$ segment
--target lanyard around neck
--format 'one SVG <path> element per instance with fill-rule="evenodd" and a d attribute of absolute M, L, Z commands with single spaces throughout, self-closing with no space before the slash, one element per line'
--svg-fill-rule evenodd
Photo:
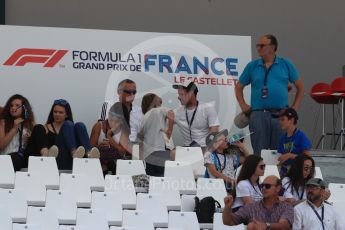
<path fill-rule="evenodd" d="M 197 108 L 195 108 L 191 118 L 191 120 L 190 122 L 188 116 L 187 112 L 187 108 L 185 108 L 185 114 L 187 122 L 189 129 L 189 130 L 191 141 L 193 141 L 192 136 L 191 126 L 192 126 L 195 116 L 196 113 L 198 108 L 198 103 L 199 103 L 197 100 L 196 107 Z"/>
<path fill-rule="evenodd" d="M 22 145 L 22 139 L 24 127 L 23 123 L 21 123 L 21 128 L 18 128 L 19 136 L 19 143 L 18 154 L 22 156 L 24 155 Z"/>
<path fill-rule="evenodd" d="M 307 201 L 307 204 L 311 207 L 315 214 L 322 224 L 322 226 L 323 230 L 325 229 L 323 220 L 324 218 L 324 205 L 322 208 L 322 216 L 320 217 L 319 213 L 318 213 L 312 204 L 311 205 L 309 201 Z"/>
<path fill-rule="evenodd" d="M 273 65 L 274 65 L 276 58 L 276 57 L 275 55 L 272 65 L 268 68 L 267 69 L 264 61 L 264 65 L 265 73 L 264 83 L 264 87 L 268 86 L 267 85 L 268 77 L 268 75 L 271 70 Z"/>
<path fill-rule="evenodd" d="M 221 163 L 220 162 L 220 158 L 219 160 L 218 153 L 217 152 L 213 152 L 215 153 L 215 156 L 219 165 L 221 172 L 222 173 L 225 168 L 226 164 L 226 157 L 224 153 L 223 169 Z"/>

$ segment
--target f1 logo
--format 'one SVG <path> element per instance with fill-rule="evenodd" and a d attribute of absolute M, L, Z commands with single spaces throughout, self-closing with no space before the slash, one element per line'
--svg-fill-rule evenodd
<path fill-rule="evenodd" d="M 8 59 L 4 64 L 5 65 L 25 66 L 28 63 L 43 63 L 45 68 L 46 67 L 54 67 L 68 51 L 68 50 L 43 49 L 42 49 L 21 48 L 21 49 L 16 50 Z"/>

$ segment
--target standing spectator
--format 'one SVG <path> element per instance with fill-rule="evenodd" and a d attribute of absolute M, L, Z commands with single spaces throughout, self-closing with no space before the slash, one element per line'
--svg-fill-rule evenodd
<path fill-rule="evenodd" d="M 311 143 L 304 133 L 296 127 L 298 118 L 298 115 L 295 109 L 291 108 L 287 108 L 280 116 L 280 123 L 281 127 L 285 132 L 281 137 L 278 148 L 278 152 L 282 154 L 278 159 L 279 163 L 281 167 L 280 170 L 281 178 L 283 178 L 297 156 L 302 154 L 306 154 L 310 156 Z"/>
<path fill-rule="evenodd" d="M 236 97 L 242 110 L 246 114 L 250 114 L 249 129 L 253 132 L 251 140 L 254 154 L 260 155 L 262 149 L 277 149 L 280 137 L 282 132 L 279 123 L 279 115 L 282 110 L 288 107 L 288 85 L 290 81 L 295 85 L 297 90 L 295 98 L 291 107 L 297 110 L 303 97 L 304 87 L 302 81 L 299 79 L 298 74 L 294 66 L 288 59 L 279 57 L 276 54 L 278 43 L 276 37 L 272 35 L 266 35 L 260 38 L 256 47 L 260 58 L 248 63 L 239 79 L 239 81 L 235 88 Z M 245 86 L 251 84 L 251 106 L 244 100 L 243 91 Z"/>
<path fill-rule="evenodd" d="M 306 184 L 307 200 L 295 206 L 294 211 L 294 218 L 293 229 L 296 230 L 306 229 L 319 230 L 326 230 L 330 229 L 335 230 L 345 229 L 345 224 L 339 215 L 330 204 L 324 202 L 323 195 L 325 192 L 326 184 L 322 179 L 316 178 L 311 178 Z"/>
<path fill-rule="evenodd" d="M 8 99 L 3 110 L 1 114 L 0 121 L 0 155 L 7 154 L 11 156 L 15 172 L 23 168 L 27 167 L 27 157 L 25 153 L 25 149 L 32 131 L 35 121 L 31 106 L 29 102 L 26 98 L 19 94 L 15 94 Z"/>
<path fill-rule="evenodd" d="M 233 197 L 228 195 L 224 200 L 225 205 L 223 215 L 223 223 L 227 225 L 237 225 L 243 223 L 248 224 L 247 229 L 250 230 L 259 230 L 272 229 L 286 230 L 290 229 L 294 221 L 294 214 L 292 206 L 284 202 L 280 201 L 278 195 L 281 188 L 281 181 L 275 176 L 267 176 L 262 184 L 263 188 L 262 192 L 263 194 L 263 199 L 259 201 L 249 204 L 243 207 L 235 213 L 232 213 L 232 209 Z"/>
<path fill-rule="evenodd" d="M 138 138 L 140 142 L 140 159 L 145 160 L 146 164 L 146 174 L 153 176 L 164 176 L 164 169 L 165 161 L 171 159 L 172 150 L 174 149 L 173 143 L 170 142 L 173 129 L 174 119 L 174 114 L 172 110 L 168 108 L 162 107 L 162 99 L 154 94 L 150 93 L 145 95 L 142 99 L 142 103 L 141 105 L 144 116 L 141 123 L 138 134 Z"/>
<path fill-rule="evenodd" d="M 253 203 L 262 199 L 262 195 L 261 190 L 259 186 L 259 177 L 264 175 L 265 167 L 263 160 L 260 156 L 254 155 L 249 155 L 245 160 L 243 164 L 239 175 L 237 179 L 236 194 L 236 198 L 233 205 L 233 211 L 237 211 L 242 207 L 248 204 Z"/>
<path fill-rule="evenodd" d="M 197 100 L 198 89 L 194 82 L 188 80 L 180 84 L 173 85 L 173 88 L 178 90 L 178 98 L 182 106 L 178 108 L 174 111 L 175 115 L 175 122 L 179 128 L 182 135 L 184 141 L 183 146 L 201 146 L 204 153 L 206 149 L 206 137 L 210 132 L 219 132 L 219 122 L 217 114 L 215 109 L 213 105 L 209 103 L 202 103 Z"/>
<path fill-rule="evenodd" d="M 225 129 L 217 133 L 211 133 L 206 137 L 206 142 L 208 149 L 205 154 L 204 159 L 204 163 L 206 168 L 205 177 L 208 178 L 219 178 L 223 179 L 226 185 L 228 192 L 232 189 L 235 181 L 235 176 L 236 170 L 241 163 L 240 157 L 244 158 L 248 156 L 249 154 L 248 150 L 245 147 L 240 141 L 234 143 L 230 145 L 227 138 L 228 136 L 228 130 Z"/>
<path fill-rule="evenodd" d="M 117 87 L 118 101 L 122 103 L 127 109 L 124 112 L 125 120 L 130 128 L 129 139 L 131 143 L 136 143 L 139 126 L 143 116 L 140 106 L 134 105 L 133 103 L 135 96 L 137 92 L 136 87 L 136 83 L 129 79 L 125 79 L 120 81 Z M 111 105 L 113 105 L 116 100 L 109 102 L 104 102 L 102 108 L 101 116 L 100 120 L 106 120 Z"/>
<path fill-rule="evenodd" d="M 140 123 L 143 117 L 143 114 L 141 110 L 141 106 L 133 105 L 133 102 L 135 98 L 136 90 L 136 83 L 130 79 L 126 79 L 121 81 L 118 85 L 118 89 L 117 90 L 119 97 L 119 101 L 124 104 L 129 112 L 129 118 L 125 113 L 125 117 L 128 124 L 129 124 L 130 130 L 129 140 L 133 143 L 136 142 L 138 129 L 139 129 Z"/>

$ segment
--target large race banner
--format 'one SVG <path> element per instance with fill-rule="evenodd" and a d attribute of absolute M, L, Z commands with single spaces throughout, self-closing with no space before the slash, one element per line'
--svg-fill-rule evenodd
<path fill-rule="evenodd" d="M 198 100 L 204 102 L 214 102 L 222 128 L 233 129 L 233 120 L 239 109 L 234 92 L 234 87 L 245 66 L 251 59 L 251 37 L 247 36 L 184 34 L 96 30 L 35 27 L 7 26 L 0 26 L 0 105 L 4 105 L 7 99 L 12 95 L 18 93 L 28 98 L 33 107 L 37 123 L 45 123 L 50 109 L 54 99 L 64 98 L 70 102 L 75 120 L 85 122 L 89 130 L 99 118 L 103 101 L 117 101 L 116 89 L 119 81 L 128 78 L 136 82 L 138 92 L 134 103 L 140 106 L 142 97 L 147 93 L 154 93 L 163 98 L 163 107 L 177 108 L 180 104 L 177 98 L 177 90 L 172 88 L 172 84 L 182 82 L 188 79 L 194 80 L 199 89 Z M 249 101 L 249 96 L 246 90 L 245 98 Z"/>

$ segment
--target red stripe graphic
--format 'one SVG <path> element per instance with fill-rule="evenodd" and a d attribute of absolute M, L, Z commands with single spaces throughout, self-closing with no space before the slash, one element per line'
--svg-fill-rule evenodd
<path fill-rule="evenodd" d="M 23 66 L 28 63 L 44 63 L 44 67 L 54 67 L 62 58 L 68 51 L 68 50 L 43 49 L 41 49 L 21 48 L 17 50 L 5 61 L 4 65 L 8 65 Z"/>

